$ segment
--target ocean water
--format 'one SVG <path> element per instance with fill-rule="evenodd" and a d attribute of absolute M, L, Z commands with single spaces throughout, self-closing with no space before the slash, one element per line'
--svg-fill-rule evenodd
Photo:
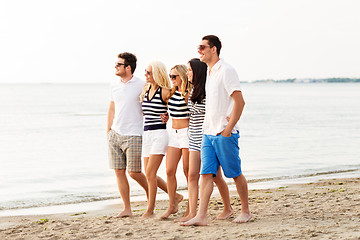
<path fill-rule="evenodd" d="M 109 102 L 109 93 L 108 84 L 0 84 L 0 214 L 9 210 L 58 205 L 81 203 L 120 198 L 113 171 L 108 168 L 107 149 L 105 130 L 107 109 Z M 240 153 L 243 171 L 251 186 L 279 181 L 287 183 L 302 182 L 314 176 L 323 177 L 349 173 L 360 177 L 360 84 L 352 83 L 290 84 L 253 84 L 247 83 L 242 85 L 246 105 L 240 121 Z M 144 192 L 134 181 L 130 179 L 132 197 L 144 196 Z M 178 188 L 183 189 L 187 188 L 180 162 L 178 170 Z M 165 179 L 165 157 L 158 174 Z"/>

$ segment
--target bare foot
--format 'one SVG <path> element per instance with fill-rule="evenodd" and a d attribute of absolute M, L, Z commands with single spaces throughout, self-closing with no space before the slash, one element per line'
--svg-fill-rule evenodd
<path fill-rule="evenodd" d="M 231 222 L 236 223 L 243 223 L 250 222 L 248 221 L 252 218 L 252 214 L 250 213 L 241 213 L 241 214 Z"/>
<path fill-rule="evenodd" d="M 180 225 L 183 226 L 206 226 L 207 224 L 207 220 L 205 216 L 205 218 L 195 217 L 186 222 L 181 222 Z"/>
<path fill-rule="evenodd" d="M 183 195 L 177 193 L 176 195 L 175 202 L 176 207 L 183 199 Z"/>
<path fill-rule="evenodd" d="M 167 219 L 170 215 L 178 212 L 178 204 L 183 200 L 183 196 L 181 194 L 177 194 L 175 200 L 175 206 L 171 207 L 169 207 L 167 211 L 161 216 L 161 219 Z"/>
<path fill-rule="evenodd" d="M 194 215 L 188 215 L 183 217 L 173 220 L 175 221 L 173 222 L 186 222 L 195 217 Z"/>
<path fill-rule="evenodd" d="M 159 218 L 163 219 L 167 219 L 171 214 L 174 214 L 178 212 L 178 208 L 176 204 L 176 206 L 172 208 L 169 207 L 167 211 Z"/>
<path fill-rule="evenodd" d="M 146 219 L 154 217 L 154 213 L 152 212 L 148 212 L 148 211 L 144 213 L 141 218 L 144 219 Z"/>
<path fill-rule="evenodd" d="M 113 218 L 118 218 L 131 217 L 133 216 L 131 210 L 124 210 L 117 215 L 112 217 Z"/>
<path fill-rule="evenodd" d="M 227 210 L 224 209 L 222 213 L 215 218 L 217 220 L 225 220 L 229 218 L 234 214 L 234 210 L 233 209 Z"/>

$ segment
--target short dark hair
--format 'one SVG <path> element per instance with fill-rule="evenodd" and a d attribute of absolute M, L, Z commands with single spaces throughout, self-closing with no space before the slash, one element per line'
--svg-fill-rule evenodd
<path fill-rule="evenodd" d="M 201 102 L 205 97 L 205 86 L 207 74 L 207 65 L 203 62 L 201 62 L 199 58 L 194 58 L 189 61 L 193 74 L 193 81 L 192 79 L 193 87 L 193 91 L 191 96 L 191 100 L 193 103 L 197 103 L 196 102 L 200 104 Z"/>
<path fill-rule="evenodd" d="M 125 68 L 126 66 L 130 66 L 131 68 L 131 70 L 132 74 L 133 74 L 136 68 L 137 59 L 135 55 L 131 53 L 127 52 L 123 52 L 125 53 L 120 53 L 118 56 L 118 58 L 124 59 Z"/>
<path fill-rule="evenodd" d="M 215 46 L 217 48 L 217 52 L 218 56 L 220 55 L 220 51 L 222 46 L 220 39 L 217 36 L 213 35 L 207 35 L 202 38 L 202 40 L 207 40 L 211 48 Z"/>

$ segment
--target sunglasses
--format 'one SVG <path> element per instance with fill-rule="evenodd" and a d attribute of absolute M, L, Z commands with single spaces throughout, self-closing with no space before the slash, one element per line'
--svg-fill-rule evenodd
<path fill-rule="evenodd" d="M 212 48 L 210 46 L 206 45 L 198 45 L 198 50 L 202 50 L 201 51 L 203 50 L 207 47 Z"/>
<path fill-rule="evenodd" d="M 146 75 L 150 75 L 153 74 L 145 69 L 145 73 Z"/>
<path fill-rule="evenodd" d="M 119 66 L 124 65 L 125 68 L 127 65 L 123 63 L 120 63 L 116 62 L 115 65 L 117 67 L 121 67 Z"/>
<path fill-rule="evenodd" d="M 177 76 L 180 76 L 178 75 L 172 75 L 170 74 L 169 76 L 171 80 L 175 80 Z"/>

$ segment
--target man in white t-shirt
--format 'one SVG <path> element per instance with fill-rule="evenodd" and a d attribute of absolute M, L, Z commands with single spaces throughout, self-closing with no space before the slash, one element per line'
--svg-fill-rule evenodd
<path fill-rule="evenodd" d="M 141 154 L 142 144 L 143 122 L 143 115 L 139 96 L 144 88 L 145 82 L 133 75 L 136 65 L 137 60 L 136 56 L 130 53 L 125 52 L 118 55 L 118 59 L 115 64 L 116 74 L 119 78 L 111 83 L 111 91 L 110 104 L 107 119 L 107 129 L 109 148 L 109 154 L 110 168 L 114 169 L 116 174 L 118 187 L 125 208 L 114 218 L 128 217 L 132 216 L 130 201 L 130 189 L 126 174 L 126 168 L 130 176 L 142 186 L 148 195 L 148 187 L 146 177 L 141 171 Z"/>
<path fill-rule="evenodd" d="M 201 169 L 200 200 L 199 210 L 194 218 L 186 222 L 181 224 L 186 226 L 193 225 L 207 225 L 207 211 L 209 202 L 213 189 L 213 179 L 216 175 L 219 167 L 221 166 L 226 177 L 234 179 L 241 202 L 241 214 L 232 221 L 238 223 L 248 222 L 252 217 L 248 204 L 248 191 L 247 182 L 241 171 L 241 160 L 239 156 L 239 148 L 238 143 L 239 133 L 238 120 L 239 120 L 245 104 L 241 91 L 239 78 L 234 68 L 219 58 L 221 47 L 221 42 L 217 36 L 211 35 L 203 37 L 201 44 L 197 47 L 200 55 L 200 60 L 204 62 L 208 65 L 208 72 L 206 84 L 206 110 L 203 128 L 203 136 L 201 152 L 201 160 L 202 164 Z"/>

